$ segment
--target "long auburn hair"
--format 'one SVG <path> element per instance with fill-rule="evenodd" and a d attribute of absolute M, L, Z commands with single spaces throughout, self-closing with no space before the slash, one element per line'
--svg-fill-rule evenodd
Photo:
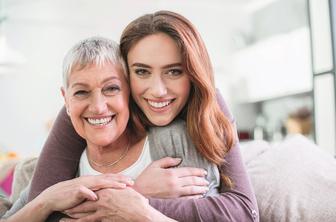
<path fill-rule="evenodd" d="M 137 42 L 147 36 L 158 33 L 165 33 L 173 39 L 181 50 L 183 67 L 188 75 L 192 85 L 188 102 L 178 116 L 186 120 L 187 131 L 198 151 L 207 159 L 211 162 L 219 166 L 225 163 L 224 158 L 225 154 L 229 151 L 234 142 L 234 135 L 231 123 L 221 110 L 217 102 L 213 71 L 208 53 L 204 43 L 199 33 L 189 20 L 176 13 L 168 11 L 159 11 L 152 14 L 147 14 L 136 19 L 129 24 L 124 30 L 121 36 L 120 43 L 121 54 L 125 61 L 128 70 L 128 53 Z M 153 125 L 133 100 L 132 98 L 130 104 L 134 121 L 142 125 L 147 129 Z M 224 185 L 228 188 L 232 188 L 233 184 L 225 172 L 221 172 L 221 177 Z"/>

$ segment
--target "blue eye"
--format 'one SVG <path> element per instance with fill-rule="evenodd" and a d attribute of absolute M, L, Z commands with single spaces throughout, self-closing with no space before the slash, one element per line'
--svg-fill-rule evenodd
<path fill-rule="evenodd" d="M 167 74 L 171 75 L 172 76 L 178 76 L 182 74 L 183 73 L 182 69 L 171 69 L 169 70 L 168 70 Z"/>
<path fill-rule="evenodd" d="M 110 85 L 112 86 L 108 86 L 104 88 L 103 87 L 103 91 L 105 95 L 115 95 L 120 92 L 121 89 L 120 86 L 116 85 Z"/>
<path fill-rule="evenodd" d="M 88 95 L 88 92 L 84 90 L 80 90 L 76 91 L 73 95 L 77 97 L 83 97 Z"/>
<path fill-rule="evenodd" d="M 143 76 L 149 74 L 149 71 L 145 69 L 139 68 L 137 70 L 136 68 L 134 72 L 138 75 Z"/>

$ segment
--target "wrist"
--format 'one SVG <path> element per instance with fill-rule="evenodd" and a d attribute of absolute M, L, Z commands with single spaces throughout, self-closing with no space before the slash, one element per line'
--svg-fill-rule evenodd
<path fill-rule="evenodd" d="M 146 191 L 145 193 L 145 190 L 141 188 L 141 185 L 140 187 L 135 179 L 134 184 L 132 187 L 132 189 L 133 189 L 137 192 L 139 193 L 146 198 L 147 198 L 149 197 L 147 193 Z"/>
<path fill-rule="evenodd" d="M 38 198 L 36 198 L 30 202 L 25 206 L 13 215 L 6 220 L 4 221 L 12 222 L 16 222 L 26 220 L 26 221 L 35 222 L 40 222 L 45 221 L 50 214 L 51 213 L 47 208 L 45 204 Z M 37 213 L 32 213 L 32 212 L 36 212 Z"/>
<path fill-rule="evenodd" d="M 52 201 L 46 200 L 44 198 L 40 198 L 39 196 L 34 199 L 34 200 L 29 203 L 33 204 L 31 206 L 32 209 L 37 210 L 41 213 L 47 215 L 47 216 L 53 212 L 54 211 L 56 211 L 53 209 L 53 205 Z"/>
<path fill-rule="evenodd" d="M 143 215 L 145 216 L 144 218 L 139 220 L 139 221 L 154 222 L 172 222 L 176 221 L 166 216 L 151 206 L 149 206 L 146 210 L 145 214 Z"/>

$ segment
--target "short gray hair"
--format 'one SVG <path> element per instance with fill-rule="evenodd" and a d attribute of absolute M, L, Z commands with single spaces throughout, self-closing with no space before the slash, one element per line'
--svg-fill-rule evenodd
<path fill-rule="evenodd" d="M 118 44 L 112 40 L 106 38 L 100 37 L 91 37 L 81 41 L 72 47 L 67 53 L 63 61 L 63 86 L 68 89 L 68 79 L 71 72 L 74 67 L 78 67 L 80 70 L 86 67 L 91 64 L 95 64 L 99 66 L 103 65 L 107 62 L 117 65 L 121 65 L 124 72 L 126 71 L 125 67 L 125 63 L 121 56 Z"/>

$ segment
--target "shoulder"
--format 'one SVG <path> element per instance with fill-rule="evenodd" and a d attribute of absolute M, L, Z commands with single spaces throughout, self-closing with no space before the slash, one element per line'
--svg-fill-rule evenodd
<path fill-rule="evenodd" d="M 166 147 L 172 147 L 179 148 L 184 147 L 191 142 L 186 129 L 186 125 L 185 121 L 179 119 L 174 121 L 168 125 L 159 127 L 160 126 L 152 127 L 150 130 L 148 134 L 148 140 L 150 144 L 156 146 L 157 148 Z"/>
<path fill-rule="evenodd" d="M 187 134 L 185 121 L 181 120 L 176 120 L 169 124 L 170 125 L 160 127 L 156 126 L 157 127 L 151 127 L 148 134 L 148 140 L 152 157 L 154 160 L 159 159 L 166 156 L 176 156 L 183 150 L 193 146 L 191 141 Z"/>
<path fill-rule="evenodd" d="M 168 125 L 164 126 L 159 126 L 151 127 L 149 132 L 149 136 L 150 134 L 159 135 L 168 135 L 177 134 L 186 133 L 186 122 L 180 119 L 176 119 L 178 120 L 175 120 Z"/>

